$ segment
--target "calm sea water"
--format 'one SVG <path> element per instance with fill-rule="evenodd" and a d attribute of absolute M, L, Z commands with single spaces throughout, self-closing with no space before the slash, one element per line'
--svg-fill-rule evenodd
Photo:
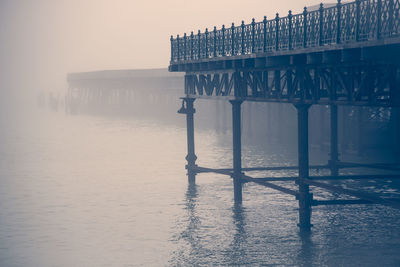
<path fill-rule="evenodd" d="M 41 110 L 32 114 L 23 114 L 22 120 L 9 121 L 3 117 L 1 134 L 0 167 L 0 266 L 237 266 L 400 266 L 400 211 L 386 207 L 361 205 L 321 207 L 314 208 L 312 217 L 313 229 L 311 235 L 300 235 L 297 226 L 297 203 L 294 198 L 253 184 L 245 184 L 243 206 L 233 206 L 232 182 L 229 177 L 213 174 L 198 174 L 196 186 L 189 186 L 185 172 L 186 134 L 183 117 L 177 119 L 176 123 L 166 123 L 161 119 L 115 118 L 78 115 L 73 116 Z M 196 151 L 199 165 L 213 167 L 231 167 L 231 136 L 229 132 L 216 132 L 211 128 L 196 129 Z M 245 166 L 296 164 L 296 153 L 275 144 L 252 144 L 246 141 L 243 153 Z M 384 190 L 394 195 L 399 193 L 392 183 L 371 183 L 361 184 L 365 189 Z M 316 163 L 327 157 L 317 154 L 311 158 Z M 323 198 L 331 195 L 317 191 L 316 195 Z"/>

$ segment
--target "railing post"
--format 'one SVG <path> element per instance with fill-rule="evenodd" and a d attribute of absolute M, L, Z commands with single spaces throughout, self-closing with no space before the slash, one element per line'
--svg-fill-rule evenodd
<path fill-rule="evenodd" d="M 382 21 L 381 23 L 382 6 L 382 2 L 381 0 L 377 0 L 377 36 L 376 34 L 378 41 L 381 37 L 381 25 Z"/>
<path fill-rule="evenodd" d="M 241 54 L 244 55 L 245 53 L 245 27 L 244 21 L 242 19 L 241 28 Z"/>
<path fill-rule="evenodd" d="M 190 38 L 191 40 L 191 47 L 190 45 L 191 49 L 191 58 L 193 61 L 194 57 L 194 35 L 192 30 Z"/>
<path fill-rule="evenodd" d="M 174 51 L 173 44 L 174 40 L 172 34 L 170 39 L 171 43 L 171 62 L 175 61 L 174 60 Z"/>
<path fill-rule="evenodd" d="M 208 58 L 208 49 L 209 51 L 208 46 L 208 28 L 206 28 L 205 33 L 205 58 Z"/>
<path fill-rule="evenodd" d="M 178 34 L 177 36 L 177 61 L 181 60 L 180 59 L 180 43 L 179 45 L 180 38 Z"/>
<path fill-rule="evenodd" d="M 187 36 L 185 32 L 184 34 L 184 60 L 188 59 L 187 58 Z"/>
<path fill-rule="evenodd" d="M 324 44 L 323 39 L 323 18 L 324 10 L 323 3 L 320 4 L 319 13 L 319 46 L 322 46 Z"/>
<path fill-rule="evenodd" d="M 255 51 L 255 20 L 253 17 L 252 22 L 252 44 L 251 53 L 254 53 Z"/>
<path fill-rule="evenodd" d="M 336 43 L 339 44 L 341 43 L 341 37 L 340 39 L 341 35 L 341 9 L 342 7 L 341 0 L 338 0 L 337 7 L 337 30 Z"/>
<path fill-rule="evenodd" d="M 225 27 L 226 26 L 222 25 L 222 56 L 225 56 Z"/>
<path fill-rule="evenodd" d="M 276 23 L 275 27 L 276 25 L 275 30 L 276 33 L 275 38 L 276 36 L 275 43 L 275 50 L 278 51 L 279 49 L 279 13 L 276 13 L 276 17 L 275 19 Z"/>
<path fill-rule="evenodd" d="M 264 16 L 263 25 L 263 31 L 264 35 L 263 42 L 263 51 L 266 52 L 267 50 L 267 18 L 268 17 Z"/>
<path fill-rule="evenodd" d="M 360 29 L 360 0 L 356 0 L 356 40 L 357 42 L 359 41 L 360 31 L 359 33 Z"/>
<path fill-rule="evenodd" d="M 307 13 L 308 15 L 307 9 L 308 8 L 304 7 L 303 16 L 303 47 L 306 48 L 307 46 Z"/>
<path fill-rule="evenodd" d="M 214 57 L 217 57 L 217 33 L 216 26 L 214 26 L 214 32 L 213 30 L 214 34 L 214 54 L 213 52 Z"/>
<path fill-rule="evenodd" d="M 231 52 L 232 57 L 234 55 L 235 47 L 235 42 L 234 38 L 235 40 L 234 36 L 235 38 L 234 32 L 235 26 L 234 28 L 234 23 L 232 23 L 231 30 L 231 39 L 232 43 Z"/>
<path fill-rule="evenodd" d="M 288 38 L 288 49 L 291 50 L 292 50 L 292 12 L 293 11 L 289 10 L 288 17 L 289 24 L 288 25 L 288 32 L 289 30 L 288 35 L 289 35 Z"/>
<path fill-rule="evenodd" d="M 198 32 L 198 59 L 201 59 L 201 33 L 199 29 Z"/>

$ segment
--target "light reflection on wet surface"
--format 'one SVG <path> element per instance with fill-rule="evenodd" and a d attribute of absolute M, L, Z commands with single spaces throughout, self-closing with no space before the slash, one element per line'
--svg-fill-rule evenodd
<path fill-rule="evenodd" d="M 70 116 L 59 113 L 42 113 L 43 119 L 32 127 L 28 125 L 22 130 L 11 127 L 2 132 L 1 170 L 0 205 L 0 266 L 214 266 L 218 265 L 313 266 L 400 266 L 400 212 L 387 207 L 362 205 L 315 207 L 312 216 L 313 229 L 311 234 L 301 236 L 297 227 L 297 204 L 294 198 L 254 184 L 245 184 L 243 194 L 243 206 L 233 205 L 232 181 L 229 177 L 215 174 L 199 174 L 195 185 L 188 185 L 185 173 L 186 132 L 183 124 L 161 124 L 152 120 L 115 119 L 86 116 Z M 199 165 L 211 167 L 229 167 L 231 163 L 231 138 L 229 133 L 220 133 L 199 128 L 196 132 L 196 150 Z M 247 145 L 243 148 L 244 165 L 259 165 L 296 164 L 296 154 L 277 145 Z M 390 183 L 370 182 L 361 186 L 393 189 L 393 194 L 398 194 L 398 189 Z M 325 161 L 326 155 L 316 155 L 313 160 Z M 330 197 L 328 193 L 318 192 L 319 196 Z"/>

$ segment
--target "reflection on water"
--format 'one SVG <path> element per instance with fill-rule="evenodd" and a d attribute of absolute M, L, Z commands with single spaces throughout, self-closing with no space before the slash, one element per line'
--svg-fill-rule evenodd
<path fill-rule="evenodd" d="M 9 125 L 1 132 L 0 171 L 1 183 L 0 192 L 0 266 L 230 266 L 234 265 L 297 266 L 400 266 L 400 212 L 387 207 L 358 205 L 342 207 L 314 207 L 312 222 L 314 226 L 311 234 L 301 236 L 297 227 L 297 204 L 294 198 L 253 184 L 245 184 L 243 205 L 233 205 L 232 181 L 229 177 L 213 174 L 201 174 L 196 177 L 196 184 L 188 184 L 185 172 L 186 136 L 183 118 L 167 123 L 151 119 L 116 118 L 81 116 L 68 116 L 61 113 L 41 112 L 37 117 L 27 120 L 24 125 Z M 196 128 L 196 152 L 200 165 L 223 168 L 231 165 L 231 137 L 229 131 L 216 132 L 210 129 Z M 277 144 L 246 144 L 243 149 L 243 157 L 247 166 L 263 166 L 296 163 L 296 153 Z M 362 183 L 361 186 L 384 188 L 394 195 L 399 193 L 394 183 Z M 315 162 L 326 160 L 326 155 L 313 150 Z M 322 192 L 315 192 L 323 197 L 331 197 Z"/>

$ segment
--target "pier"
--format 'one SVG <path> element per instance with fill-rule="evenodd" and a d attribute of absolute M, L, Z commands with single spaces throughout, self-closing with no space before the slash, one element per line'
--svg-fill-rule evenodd
<path fill-rule="evenodd" d="M 299 206 L 299 226 L 301 231 L 310 231 L 312 207 L 323 205 L 379 204 L 400 210 L 400 200 L 364 191 L 344 188 L 339 182 L 349 180 L 400 179 L 400 155 L 389 163 L 379 163 L 345 162 L 340 160 L 338 132 L 343 130 L 338 127 L 338 109 L 347 106 L 359 107 L 356 115 L 361 121 L 363 117 L 362 109 L 368 107 L 378 107 L 388 111 L 394 126 L 394 144 L 399 152 L 400 126 L 400 5 L 399 0 L 359 0 L 344 4 L 339 0 L 337 5 L 327 8 L 321 4 L 319 10 L 309 11 L 305 8 L 301 14 L 294 14 L 290 11 L 285 18 L 278 14 L 273 18 L 246 24 L 242 21 L 241 25 L 217 28 L 171 37 L 171 57 L 169 72 L 185 72 L 184 95 L 181 107 L 178 112 L 186 116 L 187 128 L 187 171 L 189 183 L 195 183 L 197 174 L 208 172 L 232 176 L 234 201 L 239 206 L 242 202 L 242 185 L 251 182 L 294 196 Z M 241 120 L 241 106 L 244 101 L 273 102 L 283 105 L 293 105 L 297 112 L 298 166 L 263 166 L 248 168 L 242 167 Z M 232 107 L 233 159 L 232 168 L 214 169 L 196 165 L 194 119 L 195 109 L 194 104 L 197 99 L 229 101 Z M 329 124 L 330 142 L 329 161 L 324 165 L 309 165 L 309 108 L 313 105 L 329 106 Z M 253 178 L 251 171 L 298 170 L 298 176 Z M 313 187 L 351 197 L 347 199 L 320 200 L 314 197 L 312 191 Z M 340 170 L 349 168 L 382 169 L 382 175 L 342 175 Z M 309 175 L 312 169 L 325 169 L 330 171 L 330 175 Z M 296 190 L 273 182 L 296 183 Z M 358 141 L 362 142 L 362 127 L 359 131 L 352 133 Z"/>

